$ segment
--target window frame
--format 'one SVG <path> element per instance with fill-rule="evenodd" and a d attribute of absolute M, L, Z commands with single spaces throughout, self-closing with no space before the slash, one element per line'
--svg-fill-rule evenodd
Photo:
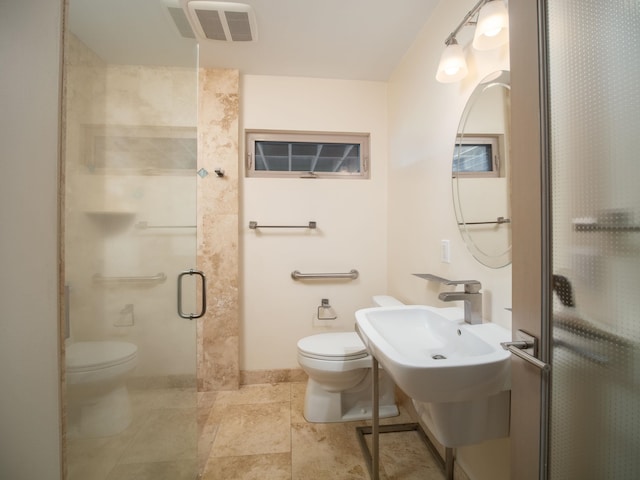
<path fill-rule="evenodd" d="M 259 178 L 314 178 L 353 179 L 370 179 L 370 133 L 342 132 L 323 132 L 276 130 L 245 129 L 245 176 Z M 267 141 L 284 143 L 349 144 L 358 144 L 360 151 L 360 172 L 317 172 L 273 170 L 256 170 L 256 142 Z"/>
<path fill-rule="evenodd" d="M 492 155 L 491 164 L 493 169 L 489 171 L 456 171 L 452 169 L 452 178 L 460 177 L 467 178 L 495 178 L 503 176 L 501 172 L 503 153 L 502 155 L 503 134 L 468 134 L 458 138 L 455 145 L 454 151 L 453 164 L 456 160 L 456 150 L 459 146 L 474 145 L 491 145 Z"/>

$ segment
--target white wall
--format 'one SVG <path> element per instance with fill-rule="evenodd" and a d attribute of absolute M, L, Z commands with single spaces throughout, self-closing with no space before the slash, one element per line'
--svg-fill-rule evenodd
<path fill-rule="evenodd" d="M 296 343 L 301 337 L 325 331 L 353 331 L 355 310 L 370 305 L 370 296 L 386 292 L 387 212 L 386 178 L 387 162 L 387 88 L 386 83 L 263 76 L 244 76 L 241 85 L 241 128 L 316 131 L 370 132 L 371 136 L 371 178 L 367 180 L 331 180 L 243 178 L 241 186 L 242 297 L 241 370 L 263 370 L 299 368 L 296 358 Z M 353 268 L 361 272 L 357 281 L 293 281 L 290 275 L 293 270 L 304 272 L 347 272 Z M 312 220 L 317 222 L 318 230 L 248 230 L 248 223 L 253 220 L 266 225 L 300 225 Z M 314 318 L 322 298 L 328 298 L 338 315 L 338 320 L 321 322 Z"/>
<path fill-rule="evenodd" d="M 0 304 L 2 308 L 0 323 L 0 478 L 16 480 L 60 479 L 58 334 L 57 319 L 58 284 L 57 279 L 57 213 L 60 46 L 62 2 L 46 0 L 2 1 L 0 5 L 0 63 L 2 67 L 0 95 L 0 138 L 2 170 L 0 177 Z"/>
<path fill-rule="evenodd" d="M 451 161 L 458 122 L 467 100 L 479 80 L 492 71 L 508 68 L 508 48 L 482 53 L 470 51 L 472 28 L 465 28 L 457 39 L 467 53 L 470 73 L 462 82 L 441 85 L 434 78 L 445 39 L 474 5 L 476 0 L 453 2 L 442 0 L 392 77 L 389 84 L 389 134 L 390 148 L 389 171 L 389 292 L 405 302 L 447 306 L 436 299 L 441 287 L 412 276 L 413 272 L 432 273 L 451 279 L 476 278 L 483 284 L 485 318 L 511 328 L 510 313 L 504 309 L 511 306 L 511 267 L 495 270 L 480 265 L 467 250 L 458 231 L 451 198 Z M 509 462 L 508 441 L 504 439 L 458 450 L 458 460 L 473 480 L 509 478 Z M 451 264 L 440 263 L 440 243 L 443 238 L 451 241 Z"/>
<path fill-rule="evenodd" d="M 501 69 L 508 69 L 508 48 L 502 48 L 488 52 L 473 52 L 470 45 L 472 28 L 464 29 L 457 38 L 467 53 L 470 73 L 463 81 L 451 84 L 440 84 L 434 79 L 438 61 L 444 45 L 443 41 L 475 3 L 467 0 L 455 4 L 442 1 L 389 81 L 389 125 L 390 153 L 389 176 L 389 244 L 390 292 L 406 302 L 429 303 L 445 306 L 438 301 L 439 286 L 411 276 L 413 272 L 434 273 L 451 279 L 476 278 L 483 283 L 485 317 L 510 328 L 510 314 L 503 308 L 511 306 L 511 268 L 490 269 L 475 261 L 464 244 L 457 227 L 453 208 L 451 186 L 451 162 L 458 123 L 467 100 L 478 82 L 489 73 Z M 440 239 L 449 239 L 451 243 L 451 264 L 440 263 Z"/>

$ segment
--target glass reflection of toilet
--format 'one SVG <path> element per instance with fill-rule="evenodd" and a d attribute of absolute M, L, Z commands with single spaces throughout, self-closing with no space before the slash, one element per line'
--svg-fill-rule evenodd
<path fill-rule="evenodd" d="M 68 434 L 72 437 L 100 437 L 118 434 L 128 427 L 132 419 L 130 400 L 125 380 L 137 365 L 137 346 L 128 342 L 103 341 L 101 342 L 75 342 L 67 345 L 65 359 L 68 408 L 67 413 L 69 429 Z"/>
<path fill-rule="evenodd" d="M 357 333 L 353 332 L 335 332 L 318 334 L 303 338 L 298 341 L 298 362 L 309 378 L 306 388 L 304 414 L 307 421 L 320 423 L 353 421 L 372 418 L 372 359 Z M 380 397 L 379 410 L 381 418 L 395 416 L 399 414 L 395 399 L 395 385 L 391 378 L 380 368 L 379 393 Z M 390 296 L 373 296 L 374 306 L 386 306 L 401 305 L 401 302 Z"/>

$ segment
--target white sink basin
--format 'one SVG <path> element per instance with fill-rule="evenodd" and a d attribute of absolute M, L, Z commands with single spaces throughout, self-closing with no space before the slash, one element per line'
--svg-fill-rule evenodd
<path fill-rule="evenodd" d="M 439 313 L 437 308 L 417 305 L 369 308 L 356 311 L 356 328 L 367 348 L 405 393 L 415 400 L 426 402 L 451 402 L 466 401 L 495 394 L 509 388 L 510 366 L 510 353 L 500 346 L 500 342 L 512 340 L 510 331 L 496 324 L 490 323 L 475 325 L 466 324 L 461 320 L 453 320 Z"/>

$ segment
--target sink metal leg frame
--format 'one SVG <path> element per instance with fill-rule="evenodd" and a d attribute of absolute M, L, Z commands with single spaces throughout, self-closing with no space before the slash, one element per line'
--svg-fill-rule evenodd
<path fill-rule="evenodd" d="M 421 439 L 425 444 L 444 473 L 447 480 L 453 480 L 454 453 L 452 448 L 445 448 L 446 459 L 444 461 L 435 447 L 418 423 L 407 423 L 401 424 L 382 425 L 378 427 L 378 434 L 389 433 L 416 431 Z M 365 439 L 365 435 L 373 434 L 373 427 L 368 426 L 356 427 L 357 438 L 364 457 L 372 480 L 379 480 L 379 456 L 377 461 L 371 453 L 375 453 L 376 433 L 372 439 L 372 452 L 370 452 Z"/>
<path fill-rule="evenodd" d="M 372 426 L 355 427 L 359 444 L 372 480 L 379 480 L 379 434 L 399 432 L 416 431 L 434 457 L 445 474 L 446 480 L 453 480 L 454 454 L 453 448 L 446 447 L 445 452 L 445 460 L 442 459 L 439 453 L 422 428 L 418 423 L 412 423 L 385 425 L 379 426 L 379 398 L 378 394 L 379 386 L 378 373 L 379 365 L 374 356 L 372 365 L 373 381 L 373 399 Z M 372 441 L 371 452 L 366 444 L 365 435 L 373 434 Z"/>

